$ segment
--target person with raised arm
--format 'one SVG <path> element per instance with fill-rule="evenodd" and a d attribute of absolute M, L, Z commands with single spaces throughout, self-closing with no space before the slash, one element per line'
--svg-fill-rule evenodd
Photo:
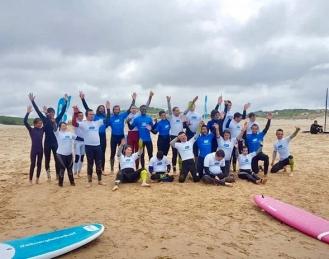
<path fill-rule="evenodd" d="M 232 108 L 232 102 L 229 100 L 225 100 L 224 103 L 224 111 L 226 115 L 225 120 L 223 124 L 223 130 L 229 129 L 228 128 L 228 121 L 233 119 L 235 113 Z M 242 113 L 242 119 L 245 119 L 246 117 L 246 111 L 251 105 L 250 103 L 246 103 L 244 106 L 244 109 Z"/>
<path fill-rule="evenodd" d="M 125 121 L 129 114 L 132 106 L 135 105 L 135 101 L 137 96 L 135 92 L 132 95 L 132 101 L 129 107 L 126 111 L 121 112 L 121 109 L 119 105 L 114 105 L 113 108 L 113 113 L 110 117 L 109 121 L 109 125 L 112 129 L 110 145 L 111 145 L 110 165 L 112 174 L 114 171 L 114 167 L 116 151 L 121 142 L 121 140 L 125 138 L 124 134 L 125 122 Z"/>
<path fill-rule="evenodd" d="M 91 187 L 92 181 L 93 167 L 95 163 L 98 180 L 98 185 L 106 185 L 102 181 L 102 152 L 100 144 L 99 129 L 102 125 L 107 125 L 110 118 L 110 103 L 111 102 L 107 101 L 105 106 L 107 110 L 107 114 L 105 120 L 99 120 L 95 121 L 94 118 L 95 115 L 92 109 L 86 111 L 86 121 L 78 122 L 77 119 L 79 111 L 76 105 L 73 107 L 74 111 L 74 115 L 72 121 L 73 126 L 81 128 L 83 137 L 84 137 L 85 148 L 87 159 L 87 165 L 88 183 L 87 187 Z"/>
<path fill-rule="evenodd" d="M 177 138 L 178 134 L 183 131 L 184 126 L 183 124 L 185 120 L 184 115 L 181 114 L 180 110 L 177 106 L 171 107 L 171 98 L 172 97 L 168 96 L 166 97 L 167 101 L 168 111 L 169 115 L 170 129 L 170 137 L 171 141 L 176 138 Z M 176 167 L 178 154 L 177 150 L 174 146 L 170 146 L 172 147 L 172 162 L 173 172 L 176 173 Z"/>
<path fill-rule="evenodd" d="M 271 169 L 271 173 L 276 173 L 283 169 L 284 169 L 285 166 L 289 165 L 291 170 L 290 176 L 294 175 L 293 174 L 294 166 L 294 161 L 293 157 L 290 152 L 289 147 L 291 140 L 295 138 L 300 130 L 300 128 L 296 126 L 296 129 L 294 133 L 287 137 L 284 137 L 284 133 L 282 129 L 278 129 L 276 132 L 277 141 L 274 144 L 274 148 L 272 160 L 271 164 L 272 168 Z M 278 152 L 279 154 L 279 160 L 276 164 L 275 162 L 277 155 Z"/>
<path fill-rule="evenodd" d="M 140 157 L 143 152 L 143 144 L 142 140 L 139 140 L 139 148 L 138 152 L 133 153 L 131 146 L 125 146 L 125 141 L 123 138 L 117 152 L 117 156 L 120 162 L 120 170 L 117 174 L 115 182 L 115 185 L 112 190 L 113 191 L 119 190 L 119 185 L 122 183 L 134 183 L 140 180 L 142 181 L 141 187 L 150 187 L 150 184 L 146 183 L 149 177 L 149 173 L 143 168 L 136 170 L 136 166 L 135 161 Z"/>
<path fill-rule="evenodd" d="M 155 122 L 152 129 L 152 133 L 155 134 L 159 134 L 158 136 L 157 143 L 157 147 L 158 151 L 162 151 L 165 156 L 167 156 L 169 151 L 170 145 L 170 121 L 168 120 L 166 112 L 162 110 L 162 111 L 159 112 L 159 119 L 155 119 Z"/>
<path fill-rule="evenodd" d="M 128 131 L 127 140 L 127 144 L 132 147 L 133 153 L 134 153 L 138 151 L 139 134 L 138 129 L 139 128 L 135 127 Z M 132 124 L 135 118 L 136 118 L 141 115 L 136 105 L 132 105 L 131 110 L 130 108 L 130 113 L 127 118 L 128 128 L 130 128 L 128 123 Z M 145 105 L 148 108 L 150 106 L 154 93 L 151 91 L 150 91 L 148 99 Z M 136 168 L 140 167 L 139 166 L 139 159 L 137 159 L 136 162 Z"/>
<path fill-rule="evenodd" d="M 106 160 L 105 155 L 107 146 L 106 131 L 108 125 L 102 125 L 99 129 L 100 144 L 102 152 L 101 161 L 101 163 L 102 173 L 105 174 L 105 162 Z M 94 116 L 94 119 L 95 121 L 100 120 L 104 120 L 106 117 L 106 109 L 104 105 L 102 104 L 97 107 L 96 112 Z M 85 111 L 91 110 L 87 103 L 85 98 L 85 94 L 81 91 L 79 93 L 80 98 L 85 109 Z"/>
<path fill-rule="evenodd" d="M 75 186 L 75 184 L 72 167 L 73 169 L 73 145 L 74 141 L 83 141 L 83 138 L 77 136 L 68 130 L 67 123 L 63 122 L 60 122 L 59 127 L 54 127 L 54 131 L 58 144 L 58 148 L 56 153 L 58 162 L 60 167 L 60 171 L 59 175 L 58 184 L 61 187 L 63 187 L 64 177 L 65 170 L 67 170 L 68 176 L 71 186 Z"/>
<path fill-rule="evenodd" d="M 81 171 L 83 162 L 84 160 L 85 152 L 85 148 L 84 141 L 75 141 L 74 144 L 74 153 L 75 155 L 73 167 L 73 175 L 79 178 L 80 176 Z M 83 139 L 83 133 L 82 129 L 78 127 L 74 127 L 74 129 L 75 135 Z M 78 110 L 77 120 L 78 122 L 82 122 L 84 118 L 83 112 L 79 111 Z"/>
<path fill-rule="evenodd" d="M 56 180 L 59 176 L 59 169 L 60 171 L 59 165 L 57 161 L 56 150 L 57 152 L 58 144 L 53 130 L 55 125 L 59 126 L 58 125 L 64 115 L 66 110 L 68 97 L 66 93 L 64 96 L 65 104 L 64 104 L 60 113 L 55 119 L 55 112 L 54 108 L 50 107 L 48 108 L 44 106 L 44 112 L 46 112 L 46 116 L 42 113 L 35 102 L 35 96 L 30 92 L 29 98 L 33 106 L 39 117 L 43 123 L 45 135 L 44 145 L 45 167 L 47 173 L 48 181 L 51 181 L 50 166 L 51 153 L 52 151 L 55 162 L 56 174 Z"/>
<path fill-rule="evenodd" d="M 35 167 L 37 164 L 36 184 L 40 183 L 39 182 L 39 178 L 41 173 L 42 162 L 43 156 L 43 143 L 42 143 L 44 132 L 43 123 L 41 119 L 36 117 L 33 121 L 33 129 L 28 122 L 28 119 L 29 115 L 32 111 L 32 106 L 28 106 L 26 114 L 24 118 L 24 124 L 28 131 L 30 136 L 32 145 L 31 144 L 30 159 L 31 165 L 30 163 L 29 180 L 30 184 L 33 184 L 32 183 Z"/>
<path fill-rule="evenodd" d="M 141 107 L 140 105 L 140 116 L 136 117 L 131 124 L 128 122 L 129 129 L 137 128 L 139 133 L 139 137 L 143 142 L 143 151 L 146 146 L 149 158 L 149 161 L 153 156 L 153 144 L 151 139 L 150 132 L 152 130 L 153 124 L 153 119 L 149 116 L 147 114 L 147 107 L 146 105 L 142 105 Z M 145 164 L 144 151 L 141 155 L 141 164 L 142 168 L 145 168 Z"/>
<path fill-rule="evenodd" d="M 273 117 L 272 113 L 268 113 L 267 116 L 267 123 L 264 129 L 260 133 L 259 128 L 260 127 L 256 124 L 253 125 L 251 129 L 252 129 L 252 133 L 250 134 L 246 134 L 246 144 L 250 153 L 256 152 L 263 144 L 264 138 L 268 131 L 270 127 L 271 121 Z M 256 174 L 260 173 L 259 172 L 259 164 L 258 166 L 259 161 L 263 161 L 264 163 L 264 175 L 267 176 L 269 165 L 269 159 L 268 155 L 267 155 L 261 151 L 257 153 L 257 155 L 253 157 L 252 162 L 252 171 Z"/>
<path fill-rule="evenodd" d="M 194 137 L 187 141 L 187 137 L 184 131 L 179 132 L 177 137 L 173 139 L 170 143 L 172 147 L 176 148 L 180 155 L 182 160 L 182 167 L 179 178 L 179 182 L 181 183 L 185 182 L 186 178 L 190 172 L 192 174 L 193 180 L 194 182 L 198 182 L 200 180 L 199 175 L 196 169 L 196 166 L 194 158 L 193 149 L 193 145 L 197 139 L 199 135 L 200 131 L 200 127 L 205 123 L 201 121 L 196 133 Z"/>

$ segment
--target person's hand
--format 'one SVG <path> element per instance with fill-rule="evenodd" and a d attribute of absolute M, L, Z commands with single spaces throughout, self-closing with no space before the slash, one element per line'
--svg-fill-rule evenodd
<path fill-rule="evenodd" d="M 122 145 L 122 146 L 126 144 L 125 138 L 122 138 L 121 141 L 120 145 Z"/>
<path fill-rule="evenodd" d="M 30 104 L 27 108 L 27 113 L 31 113 L 32 111 L 32 106 Z"/>
<path fill-rule="evenodd" d="M 192 101 L 192 103 L 194 103 L 198 100 L 198 96 L 196 96 Z"/>
<path fill-rule="evenodd" d="M 29 93 L 28 95 L 29 99 L 31 102 L 35 100 L 35 95 L 34 97 L 33 93 Z"/>
<path fill-rule="evenodd" d="M 79 111 L 78 107 L 79 106 L 76 105 L 72 106 L 73 110 L 74 113 L 78 113 Z"/>
<path fill-rule="evenodd" d="M 171 100 L 171 96 L 166 96 L 167 101 L 170 102 Z"/>
<path fill-rule="evenodd" d="M 152 130 L 152 126 L 150 125 L 146 125 L 146 127 L 150 132 Z"/>
<path fill-rule="evenodd" d="M 213 126 L 216 130 L 219 129 L 219 126 L 216 122 Z"/>
<path fill-rule="evenodd" d="M 223 97 L 221 96 L 219 97 L 218 98 L 218 102 L 217 102 L 220 106 L 223 102 Z"/>
<path fill-rule="evenodd" d="M 47 113 L 47 108 L 48 110 L 47 106 L 44 105 L 43 107 L 43 111 L 46 115 Z"/>
<path fill-rule="evenodd" d="M 149 96 L 152 97 L 154 96 L 154 92 L 152 91 L 150 91 Z"/>
<path fill-rule="evenodd" d="M 137 96 L 138 95 L 134 92 L 132 95 L 132 99 L 135 100 L 136 100 Z"/>
<path fill-rule="evenodd" d="M 251 104 L 252 103 L 246 103 L 244 106 L 244 110 L 248 110 L 250 108 Z"/>
<path fill-rule="evenodd" d="M 248 122 L 245 122 L 243 126 L 242 131 L 245 131 L 243 132 L 247 131 L 248 127 Z"/>
<path fill-rule="evenodd" d="M 105 105 L 107 110 L 109 110 L 111 108 L 110 103 L 111 102 L 107 100 Z"/>
<path fill-rule="evenodd" d="M 296 126 L 295 125 L 295 129 L 298 131 L 302 130 L 301 129 L 300 127 Z"/>
<path fill-rule="evenodd" d="M 82 100 L 83 99 L 85 98 L 85 94 L 81 91 L 79 92 L 79 96 Z"/>
<path fill-rule="evenodd" d="M 273 116 L 273 114 L 271 112 L 267 114 L 267 118 L 268 120 L 272 120 Z"/>

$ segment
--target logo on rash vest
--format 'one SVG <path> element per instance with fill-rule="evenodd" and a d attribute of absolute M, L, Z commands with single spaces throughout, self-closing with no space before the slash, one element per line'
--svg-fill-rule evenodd
<path fill-rule="evenodd" d="M 192 116 L 191 119 L 197 120 L 197 117 L 196 116 Z"/>
<path fill-rule="evenodd" d="M 67 135 L 66 134 L 65 139 L 70 139 L 70 137 L 71 136 Z"/>
<path fill-rule="evenodd" d="M 251 140 L 254 142 L 257 142 L 258 140 L 259 139 L 255 138 Z"/>
<path fill-rule="evenodd" d="M 118 119 L 114 120 L 115 123 L 119 123 L 120 121 L 120 119 Z"/>
<path fill-rule="evenodd" d="M 177 118 L 176 123 L 180 123 L 181 122 L 179 118 L 178 120 Z"/>
<path fill-rule="evenodd" d="M 190 149 L 190 146 L 185 146 L 184 149 L 186 150 Z"/>
<path fill-rule="evenodd" d="M 127 157 L 126 162 L 130 162 L 131 160 L 132 159 L 128 158 Z"/>
<path fill-rule="evenodd" d="M 157 164 L 158 166 L 162 165 L 162 162 L 158 162 Z"/>
<path fill-rule="evenodd" d="M 278 146 L 278 149 L 282 149 L 283 147 L 283 145 L 282 144 Z"/>
<path fill-rule="evenodd" d="M 165 128 L 169 128 L 169 125 L 165 125 Z"/>
<path fill-rule="evenodd" d="M 209 140 L 204 140 L 204 144 L 208 144 L 209 142 Z"/>
<path fill-rule="evenodd" d="M 215 162 L 215 163 L 213 164 L 217 166 L 221 164 L 219 162 Z"/>
<path fill-rule="evenodd" d="M 91 126 L 90 125 L 89 130 L 94 130 L 95 128 L 95 126 Z"/>
<path fill-rule="evenodd" d="M 146 122 L 143 122 L 141 126 L 144 127 L 146 127 L 147 123 L 146 125 Z"/>
<path fill-rule="evenodd" d="M 228 144 L 224 144 L 225 149 L 226 148 L 229 148 L 231 146 Z"/>

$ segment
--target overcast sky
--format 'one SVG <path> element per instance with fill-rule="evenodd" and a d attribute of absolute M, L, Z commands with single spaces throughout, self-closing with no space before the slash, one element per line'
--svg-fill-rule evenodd
<path fill-rule="evenodd" d="M 197 94 L 201 99 L 198 103 L 201 112 L 205 95 L 209 96 L 209 111 L 221 92 L 226 99 L 231 99 L 236 110 L 240 110 L 245 102 L 252 102 L 252 110 L 263 110 L 289 108 L 323 108 L 325 89 L 329 84 L 329 45 L 328 0 L 293 0 L 287 1 L 273 0 L 149 0 L 59 1 L 11 1 L 2 0 L 0 6 L 0 115 L 23 115 L 28 104 L 27 95 L 30 91 L 36 94 L 38 105 L 56 106 L 57 99 L 65 93 L 73 95 L 73 103 L 81 105 L 78 95 L 78 90 L 83 90 L 92 108 L 108 99 L 113 103 L 127 107 L 133 91 L 138 93 L 137 105 L 144 103 L 151 88 L 155 93 L 152 106 L 165 107 L 165 95 L 171 95 L 173 104 L 182 107 Z"/>

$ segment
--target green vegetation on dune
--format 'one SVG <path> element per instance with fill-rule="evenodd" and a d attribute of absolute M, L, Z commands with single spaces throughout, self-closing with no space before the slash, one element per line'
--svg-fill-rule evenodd
<path fill-rule="evenodd" d="M 18 117 L 4 116 L 0 116 L 0 124 L 9 125 L 24 125 L 23 120 L 23 118 Z M 32 124 L 33 119 L 29 119 L 29 123 Z"/>

